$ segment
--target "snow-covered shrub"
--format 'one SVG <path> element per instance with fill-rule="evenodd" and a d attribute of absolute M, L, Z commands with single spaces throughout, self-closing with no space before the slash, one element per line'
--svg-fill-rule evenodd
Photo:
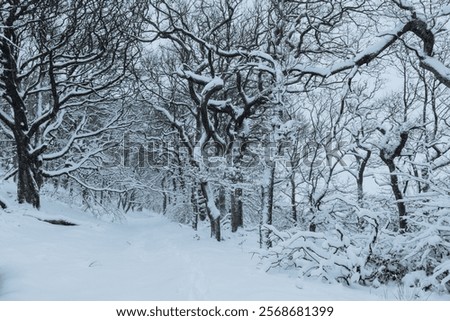
<path fill-rule="evenodd" d="M 298 229 L 293 229 L 281 232 L 272 227 L 265 227 L 270 228 L 274 246 L 266 251 L 262 251 L 261 255 L 266 265 L 268 270 L 272 268 L 293 268 L 298 269 L 300 277 L 318 277 L 330 282 L 341 282 L 346 284 L 357 283 L 369 277 L 373 272 L 365 268 L 366 262 L 369 253 L 367 245 L 366 247 L 356 238 L 351 239 L 344 234 L 341 226 L 337 225 L 334 230 L 325 233 L 321 232 L 302 231 Z"/>
<path fill-rule="evenodd" d="M 418 270 L 420 271 L 415 271 L 407 273 L 402 279 L 402 283 L 404 287 L 409 288 L 415 288 L 425 290 L 430 290 L 434 283 L 433 281 L 434 281 L 432 277 L 428 276 L 426 272 L 422 270 Z"/>
<path fill-rule="evenodd" d="M 171 219 L 171 220 L 184 224 L 189 224 L 191 221 L 193 216 L 193 212 L 191 203 L 186 199 L 179 202 L 175 202 L 172 204 L 168 204 L 165 215 Z"/>
<path fill-rule="evenodd" d="M 447 208 L 438 208 L 431 212 L 425 212 L 421 211 L 416 213 L 409 218 L 409 222 L 412 227 L 410 232 L 398 237 L 393 249 L 397 255 L 401 260 L 402 264 L 408 268 L 408 277 L 413 273 L 420 271 L 422 276 L 421 278 L 417 278 L 416 282 L 423 288 L 430 288 L 433 286 L 439 290 L 450 291 L 450 210 Z M 409 282 L 408 278 L 404 282 Z"/>
<path fill-rule="evenodd" d="M 432 277 L 437 281 L 438 281 L 439 287 L 443 290 L 447 290 L 445 291 L 450 292 L 450 261 L 448 258 L 446 261 L 442 263 L 435 267 Z"/>
<path fill-rule="evenodd" d="M 400 234 L 394 230 L 389 229 L 389 218 L 383 217 L 384 213 L 365 209 L 359 209 L 354 213 L 350 213 L 345 219 L 341 217 L 342 224 L 338 222 L 340 218 L 328 219 L 335 222 L 333 228 L 316 232 L 312 232 L 296 228 L 280 231 L 272 226 L 263 226 L 270 229 L 273 247 L 267 250 L 261 251 L 261 256 L 267 270 L 277 268 L 297 270 L 300 277 L 316 277 L 331 282 L 340 282 L 346 284 L 356 283 L 378 287 L 381 284 L 393 283 L 409 288 L 416 288 L 421 291 L 450 291 L 450 211 L 446 209 L 434 209 L 433 214 L 420 212 L 410 215 L 408 222 L 411 229 L 406 233 Z"/>

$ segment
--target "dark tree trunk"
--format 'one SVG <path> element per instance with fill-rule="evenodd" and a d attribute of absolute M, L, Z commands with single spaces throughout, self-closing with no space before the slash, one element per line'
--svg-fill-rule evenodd
<path fill-rule="evenodd" d="M 163 202 L 162 207 L 163 215 L 165 215 L 167 214 L 168 200 L 168 196 L 166 190 L 165 181 L 166 183 L 166 179 L 164 176 L 161 182 L 161 186 L 163 195 Z"/>
<path fill-rule="evenodd" d="M 237 232 L 238 228 L 243 226 L 243 212 L 242 193 L 242 189 L 240 188 L 236 188 L 231 194 L 231 222 L 232 232 Z"/>
<path fill-rule="evenodd" d="M 18 162 L 18 178 L 17 185 L 18 203 L 27 203 L 38 209 L 40 208 L 40 190 L 43 180 L 41 170 L 41 162 L 37 158 L 30 155 L 28 149 L 30 148 L 25 140 L 16 138 Z"/>
<path fill-rule="evenodd" d="M 357 179 L 357 184 L 358 202 L 361 207 L 363 205 L 364 191 L 363 187 L 364 179 L 364 173 L 368 162 L 371 156 L 372 152 L 372 151 L 368 150 L 364 150 L 366 151 L 366 155 L 361 161 L 359 165 Z"/>
<path fill-rule="evenodd" d="M 204 200 L 204 204 L 206 208 L 207 215 L 210 221 L 211 233 L 211 237 L 214 237 L 217 241 L 221 242 L 221 233 L 220 222 L 221 224 L 220 218 L 221 220 L 220 214 L 218 217 L 214 218 L 213 214 L 214 210 L 218 210 L 219 209 L 215 208 L 214 199 L 213 195 L 209 195 L 208 190 L 208 183 L 203 181 L 200 185 L 200 189 L 202 196 Z"/>
<path fill-rule="evenodd" d="M 201 185 L 199 185 L 197 189 L 196 203 L 198 218 L 202 221 L 204 221 L 206 219 L 207 215 L 207 209 L 206 198 L 201 187 Z"/>
<path fill-rule="evenodd" d="M 263 185 L 261 190 L 262 204 L 262 219 L 261 224 L 262 228 L 261 239 L 260 243 L 264 245 L 268 249 L 272 247 L 271 234 L 270 229 L 266 227 L 272 225 L 273 217 L 273 204 L 274 194 L 275 172 L 275 164 L 273 164 L 268 170 L 267 174 L 269 175 L 268 182 Z"/>
<path fill-rule="evenodd" d="M 221 240 L 221 230 L 220 221 L 220 217 L 219 217 L 215 219 L 211 216 L 209 216 L 211 224 L 211 237 L 215 238 L 219 243 Z"/>
<path fill-rule="evenodd" d="M 429 169 L 427 168 L 425 168 L 421 170 L 421 174 L 422 178 L 424 181 L 424 183 L 420 185 L 420 189 L 419 192 L 422 193 L 426 193 L 429 191 L 430 187 L 430 185 L 428 181 L 429 177 Z"/>
<path fill-rule="evenodd" d="M 297 227 L 298 218 L 297 207 L 296 192 L 295 173 L 292 173 L 290 177 L 291 193 L 291 219 L 295 227 L 296 225 Z"/>
<path fill-rule="evenodd" d="M 403 199 L 403 195 L 399 186 L 398 177 L 395 173 L 396 169 L 395 165 L 393 161 L 394 160 L 384 159 L 383 160 L 389 169 L 390 175 L 390 182 L 391 188 L 395 197 L 399 215 L 399 223 L 400 233 L 403 233 L 407 231 L 407 222 L 406 218 L 407 214 L 405 205 Z"/>
<path fill-rule="evenodd" d="M 219 190 L 217 200 L 217 206 L 221 213 L 225 213 L 227 212 L 226 205 L 226 193 L 225 188 L 221 187 Z"/>
<path fill-rule="evenodd" d="M 274 198 L 274 194 L 275 174 L 275 165 L 271 168 L 270 175 L 270 180 L 268 188 L 268 202 L 267 206 L 268 214 L 268 224 L 272 224 L 273 214 Z"/>
<path fill-rule="evenodd" d="M 193 213 L 192 216 L 192 228 L 195 230 L 197 230 L 198 226 L 199 209 L 197 197 L 197 189 L 193 187 L 192 189 L 191 187 L 191 201 Z"/>
<path fill-rule="evenodd" d="M 4 84 L 4 96 L 9 103 L 13 111 L 14 121 L 6 121 L 6 125 L 11 129 L 14 135 L 17 153 L 17 194 L 19 203 L 28 203 L 36 208 L 40 208 L 40 203 L 39 190 L 42 183 L 41 164 L 36 156 L 30 154 L 30 136 L 27 117 L 27 109 L 19 91 L 19 87 L 20 81 L 18 76 L 17 63 L 19 56 L 19 52 L 15 43 L 18 38 L 14 30 L 13 25 L 14 19 L 10 19 L 5 27 L 4 32 L 5 37 L 0 44 L 0 51 L 2 58 L 2 67 L 7 66 L 0 75 L 1 79 Z"/>
<path fill-rule="evenodd" d="M 380 157 L 387 166 L 389 170 L 390 174 L 390 182 L 391 188 L 395 197 L 398 210 L 399 218 L 399 232 L 402 233 L 406 232 L 408 228 L 407 221 L 406 217 L 407 215 L 406 207 L 403 198 L 403 194 L 399 186 L 398 176 L 396 173 L 395 158 L 400 157 L 403 149 L 405 146 L 408 139 L 408 132 L 401 132 L 400 135 L 400 141 L 397 147 L 393 152 L 391 150 L 389 153 L 383 149 L 380 152 Z M 384 130 L 380 131 L 385 134 Z"/>
<path fill-rule="evenodd" d="M 320 204 L 314 198 L 313 193 L 310 193 L 308 197 L 309 207 L 308 213 L 307 217 L 310 217 L 309 225 L 308 226 L 308 230 L 311 232 L 316 232 L 317 228 L 316 216 L 319 209 Z"/>

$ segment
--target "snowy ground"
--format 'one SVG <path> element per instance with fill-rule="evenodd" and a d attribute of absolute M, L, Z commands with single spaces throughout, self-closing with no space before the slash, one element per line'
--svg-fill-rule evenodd
<path fill-rule="evenodd" d="M 308 281 L 298 288 L 296 278 L 285 272 L 266 273 L 258 268 L 258 259 L 251 254 L 257 247 L 256 243 L 241 237 L 232 237 L 219 244 L 208 237 L 207 229 L 196 232 L 187 227 L 170 221 L 159 215 L 142 213 L 129 215 L 125 221 L 112 223 L 99 220 L 88 214 L 54 201 L 45 200 L 41 211 L 9 202 L 10 208 L 6 211 L 0 209 L 0 300 L 374 300 L 397 299 L 401 291 L 363 288 L 350 288 L 339 285 L 330 285 L 315 281 Z M 36 219 L 63 219 L 79 224 L 78 226 L 59 226 L 40 221 Z M 433 296 L 421 299 L 449 300 L 449 297 Z M 408 293 L 403 295 L 407 299 Z"/>

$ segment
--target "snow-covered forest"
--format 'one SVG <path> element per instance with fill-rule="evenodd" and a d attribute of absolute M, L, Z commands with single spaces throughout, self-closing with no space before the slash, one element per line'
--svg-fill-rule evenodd
<path fill-rule="evenodd" d="M 188 242 L 183 251 L 207 245 L 207 251 L 192 256 L 210 258 L 202 268 L 212 275 L 210 265 L 221 271 L 213 261 L 221 257 L 213 249 L 236 248 L 246 243 L 246 253 L 268 277 L 274 272 L 295 275 L 289 282 L 320 282 L 370 289 L 396 285 L 435 295 L 450 294 L 450 67 L 450 0 L 108 0 L 0 0 L 0 230 L 3 249 L 19 243 L 9 228 L 22 223 L 38 241 L 40 229 L 30 227 L 29 216 L 35 224 L 56 224 L 54 242 L 65 242 L 60 229 L 75 229 L 87 222 L 111 220 L 115 226 L 104 230 L 121 236 L 128 218 L 147 226 L 161 222 L 158 218 L 178 223 L 184 231 L 175 237 L 176 229 L 164 227 L 152 243 L 164 246 L 165 242 Z M 58 205 L 65 212 L 72 208 L 91 217 L 58 214 Z M 4 257 L 10 252 L 0 252 L 0 299 Z M 209 298 L 192 294 L 175 298 Z M 206 226 L 211 240 L 200 233 Z M 105 243 L 94 228 L 95 240 Z M 93 259 L 89 267 L 100 265 Z"/>

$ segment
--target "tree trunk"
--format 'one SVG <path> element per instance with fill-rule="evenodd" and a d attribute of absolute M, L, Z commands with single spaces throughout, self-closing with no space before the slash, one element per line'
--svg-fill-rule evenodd
<path fill-rule="evenodd" d="M 298 217 L 297 209 L 296 192 L 295 173 L 293 172 L 290 177 L 291 193 L 291 219 L 295 227 L 296 225 L 297 227 Z"/>
<path fill-rule="evenodd" d="M 41 161 L 39 161 L 37 156 L 30 155 L 31 146 L 30 145 L 29 130 L 27 118 L 27 110 L 24 101 L 19 93 L 17 84 L 20 83 L 16 63 L 18 58 L 10 50 L 10 46 L 3 43 L 2 52 L 3 58 L 9 68 L 5 69 L 2 76 L 2 81 L 4 81 L 4 96 L 9 98 L 11 107 L 14 113 L 14 122 L 7 123 L 14 135 L 17 153 L 17 164 L 18 168 L 17 177 L 17 194 L 19 203 L 29 203 L 34 207 L 39 209 L 40 205 L 40 201 L 39 190 L 42 184 Z M 13 30 L 7 27 L 7 33 L 12 40 L 15 36 Z"/>
<path fill-rule="evenodd" d="M 262 239 L 260 243 L 264 245 L 268 249 L 272 247 L 272 242 L 270 236 L 271 232 L 268 226 L 272 225 L 273 217 L 273 201 L 274 193 L 275 171 L 275 163 L 272 166 L 266 169 L 265 173 L 266 177 L 263 179 L 267 180 L 265 181 L 262 187 L 262 222 L 261 220 L 262 231 L 261 235 Z"/>
<path fill-rule="evenodd" d="M 405 146 L 408 139 L 409 133 L 407 132 L 400 132 L 400 141 L 396 149 L 392 152 L 387 153 L 383 148 L 380 152 L 380 157 L 387 166 L 389 170 L 390 174 L 390 182 L 391 188 L 395 197 L 398 210 L 399 218 L 399 232 L 402 233 L 406 232 L 408 228 L 406 218 L 407 214 L 405 204 L 403 198 L 403 194 L 399 186 L 398 177 L 396 173 L 395 158 L 400 157 L 403 149 Z M 381 130 L 382 133 L 385 134 L 385 130 Z"/>
<path fill-rule="evenodd" d="M 364 177 L 364 173 L 368 162 L 371 156 L 372 152 L 369 150 L 364 150 L 366 151 L 366 155 L 360 162 L 358 170 L 357 183 L 358 202 L 360 206 L 363 206 L 364 191 L 363 187 Z"/>
<path fill-rule="evenodd" d="M 167 214 L 168 200 L 168 196 L 166 190 L 165 181 L 166 183 L 166 179 L 164 176 L 161 182 L 161 188 L 163 192 L 162 191 L 163 197 L 163 202 L 162 207 L 163 215 L 165 215 Z"/>
<path fill-rule="evenodd" d="M 201 185 L 202 184 L 198 185 L 196 192 L 197 192 L 196 199 L 196 206 L 198 211 L 197 212 L 198 218 L 202 221 L 206 220 L 207 214 L 207 205 L 206 203 L 207 201 L 204 195 L 204 193 L 202 189 Z"/>
<path fill-rule="evenodd" d="M 197 230 L 198 226 L 199 208 L 197 197 L 197 189 L 194 187 L 192 187 L 191 190 L 191 202 L 193 211 L 192 216 L 192 228 L 195 230 Z"/>
<path fill-rule="evenodd" d="M 220 188 L 218 192 L 217 202 L 217 206 L 218 208 L 221 213 L 225 213 L 227 212 L 226 205 L 226 193 L 225 188 L 221 187 Z"/>
<path fill-rule="evenodd" d="M 242 194 L 242 190 L 241 188 L 237 188 L 231 192 L 231 222 L 232 232 L 237 232 L 238 228 L 243 226 L 243 211 Z"/>
<path fill-rule="evenodd" d="M 221 242 L 221 231 L 220 224 L 221 214 L 214 201 L 214 196 L 208 185 L 208 182 L 202 182 L 200 185 L 203 198 L 204 198 L 206 207 L 207 215 L 210 221 L 211 231 L 211 237 L 214 237 L 217 241 Z"/>
<path fill-rule="evenodd" d="M 398 210 L 399 218 L 399 232 L 402 233 L 406 232 L 408 227 L 406 218 L 407 214 L 405 205 L 403 199 L 403 195 L 400 189 L 398 180 L 398 176 L 395 174 L 396 168 L 393 160 L 387 159 L 382 159 L 389 168 L 390 176 L 390 183 L 396 202 Z"/>
<path fill-rule="evenodd" d="M 424 182 L 424 183 L 420 185 L 420 188 L 419 193 L 426 193 L 428 192 L 430 188 L 429 179 L 430 173 L 428 168 L 425 168 L 421 170 L 421 175 Z"/>
<path fill-rule="evenodd" d="M 316 212 L 313 208 L 312 205 L 309 209 L 309 213 L 311 217 L 311 221 L 309 222 L 308 229 L 311 232 L 315 232 L 317 231 L 316 216 Z"/>
<path fill-rule="evenodd" d="M 220 221 L 220 217 L 214 218 L 211 216 L 209 216 L 211 224 L 211 237 L 215 238 L 219 243 L 221 240 L 221 230 Z"/>
<path fill-rule="evenodd" d="M 311 217 L 310 221 L 309 222 L 308 230 L 311 232 L 316 232 L 317 228 L 316 218 L 318 210 L 318 205 L 314 198 L 314 197 L 313 193 L 310 193 L 308 197 L 309 207 L 308 213 L 307 217 Z"/>
<path fill-rule="evenodd" d="M 29 155 L 28 148 L 28 144 L 22 140 L 16 139 L 17 146 L 18 166 L 18 180 L 17 185 L 18 203 L 27 203 L 38 209 L 40 208 L 40 188 L 43 182 L 41 170 L 41 162 L 36 158 Z"/>

